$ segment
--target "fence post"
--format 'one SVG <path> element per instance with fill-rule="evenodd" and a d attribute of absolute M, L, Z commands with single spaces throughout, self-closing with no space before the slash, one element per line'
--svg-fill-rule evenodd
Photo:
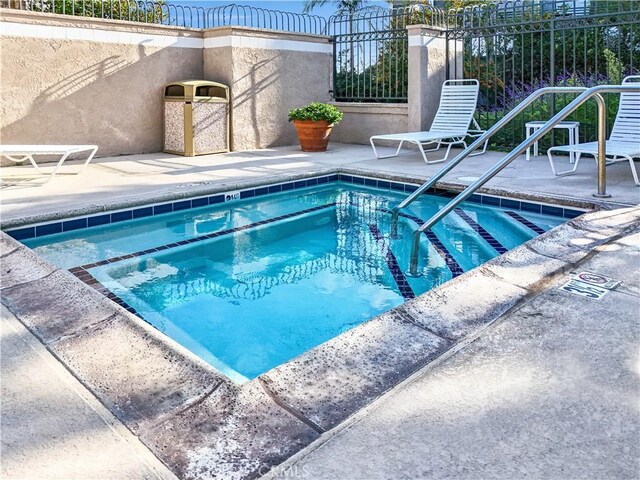
<path fill-rule="evenodd" d="M 449 63 L 447 57 L 448 52 L 446 30 L 422 25 L 411 25 L 406 27 L 408 32 L 408 125 L 409 131 L 420 131 L 428 129 L 432 122 L 438 106 L 442 84 L 447 78 L 447 70 Z M 450 75 L 456 76 L 450 72 Z"/>

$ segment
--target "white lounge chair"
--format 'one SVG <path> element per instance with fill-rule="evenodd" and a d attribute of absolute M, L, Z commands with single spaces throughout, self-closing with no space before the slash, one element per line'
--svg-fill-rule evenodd
<path fill-rule="evenodd" d="M 614 124 L 609 138 L 606 142 L 606 154 L 608 164 L 623 161 L 629 161 L 635 185 L 640 187 L 640 183 L 634 162 L 634 158 L 640 158 L 640 92 L 626 92 L 620 94 L 620 103 Z M 597 161 L 598 147 L 598 142 L 589 142 L 572 145 L 558 146 L 551 147 L 547 152 L 552 171 L 557 176 L 563 176 L 573 174 L 577 169 L 581 154 L 591 154 Z M 553 152 L 561 152 L 576 153 L 575 162 L 572 169 L 560 172 L 556 170 L 553 157 Z M 640 82 L 640 76 L 629 76 L 624 79 L 622 83 L 627 84 L 634 82 Z"/>
<path fill-rule="evenodd" d="M 466 148 L 465 137 L 477 137 L 483 133 L 474 118 L 479 91 L 479 82 L 474 79 L 466 79 L 462 80 L 448 80 L 443 83 L 439 106 L 429 131 L 379 135 L 371 136 L 370 142 L 376 157 L 380 159 L 398 156 L 402 147 L 405 142 L 417 145 L 423 157 L 424 161 L 428 164 L 438 163 L 447 160 L 452 146 L 458 144 L 462 145 Z M 378 154 L 374 140 L 396 141 L 400 142 L 395 154 L 382 156 Z M 448 145 L 444 158 L 437 160 L 428 160 L 426 153 L 437 150 L 443 145 Z M 425 149 L 424 145 L 436 144 L 435 148 Z M 474 154 L 482 154 L 486 149 L 487 145 L 485 141 L 483 150 Z M 474 128 L 470 130 L 472 123 Z"/>
<path fill-rule="evenodd" d="M 21 163 L 28 160 L 37 171 L 41 172 L 40 168 L 34 160 L 34 156 L 39 155 L 60 155 L 61 157 L 50 174 L 49 180 L 54 177 L 69 155 L 86 151 L 90 151 L 89 155 L 77 174 L 80 174 L 92 159 L 98 150 L 98 146 L 94 145 L 0 145 L 0 155 L 15 163 Z"/>

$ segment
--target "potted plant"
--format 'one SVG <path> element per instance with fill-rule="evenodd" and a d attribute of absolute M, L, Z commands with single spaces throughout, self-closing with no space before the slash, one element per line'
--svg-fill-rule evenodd
<path fill-rule="evenodd" d="M 338 123 L 343 117 L 343 113 L 333 105 L 317 102 L 313 102 L 303 107 L 290 110 L 289 115 L 289 121 L 293 123 L 296 129 L 302 151 L 309 152 L 321 152 L 326 151 L 331 131 L 334 125 Z"/>

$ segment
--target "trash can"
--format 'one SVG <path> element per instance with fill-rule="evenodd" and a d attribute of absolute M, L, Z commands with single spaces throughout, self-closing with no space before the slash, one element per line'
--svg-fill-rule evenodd
<path fill-rule="evenodd" d="M 164 152 L 190 156 L 224 152 L 229 152 L 229 90 L 228 86 L 215 82 L 196 80 L 169 83 L 164 89 Z"/>

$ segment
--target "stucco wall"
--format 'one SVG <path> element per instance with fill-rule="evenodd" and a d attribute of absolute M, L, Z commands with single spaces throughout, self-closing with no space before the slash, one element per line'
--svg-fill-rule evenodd
<path fill-rule="evenodd" d="M 345 113 L 343 119 L 333 130 L 331 139 L 338 142 L 362 144 L 368 144 L 371 136 L 375 135 L 393 133 L 404 133 L 408 131 L 408 111 L 407 104 L 352 103 L 334 102 L 333 104 Z"/>
<path fill-rule="evenodd" d="M 312 101 L 329 101 L 331 62 L 331 50 L 329 37 L 266 31 L 239 27 L 225 27 L 205 31 L 204 72 L 206 79 L 229 84 L 231 93 L 232 149 L 239 150 L 296 144 L 297 140 L 294 128 L 287 121 L 288 110 L 302 106 Z"/>
<path fill-rule="evenodd" d="M 202 49 L 157 45 L 162 43 L 171 44 L 176 38 L 198 39 L 202 43 L 202 32 L 170 27 L 152 26 L 96 19 L 62 17 L 52 15 L 2 10 L 2 31 L 0 57 L 1 76 L 0 91 L 0 142 L 7 143 L 98 144 L 100 156 L 160 151 L 162 147 L 162 86 L 168 82 L 192 78 L 203 78 Z M 59 37 L 69 32 L 84 34 L 84 38 L 68 39 L 25 36 L 7 35 L 8 23 L 54 27 L 45 29 Z M 105 30 L 121 33 L 123 44 L 106 37 Z M 32 28 L 23 28 L 24 32 L 34 32 Z"/>

